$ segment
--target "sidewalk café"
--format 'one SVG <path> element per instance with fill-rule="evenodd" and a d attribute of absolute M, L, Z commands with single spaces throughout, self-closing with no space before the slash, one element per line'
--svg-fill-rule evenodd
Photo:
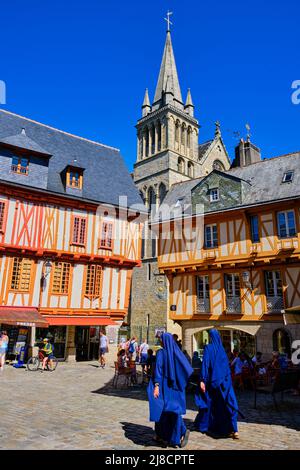
<path fill-rule="evenodd" d="M 30 307 L 22 307 L 0 306 L 0 330 L 6 330 L 9 338 L 8 349 L 6 359 L 11 361 L 15 359 L 21 348 L 25 346 L 25 358 L 31 355 L 31 351 L 34 346 L 35 330 L 38 326 L 44 328 L 48 326 L 47 320 L 40 314 L 36 308 Z"/>

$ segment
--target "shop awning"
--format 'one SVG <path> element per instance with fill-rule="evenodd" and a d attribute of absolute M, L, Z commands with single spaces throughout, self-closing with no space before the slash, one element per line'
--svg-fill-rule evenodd
<path fill-rule="evenodd" d="M 9 324 L 21 326 L 25 326 L 48 327 L 48 321 L 40 314 L 36 308 L 32 307 L 24 307 L 0 306 L 0 323 L 5 324 Z"/>
<path fill-rule="evenodd" d="M 68 316 L 63 316 L 57 315 L 55 316 L 47 316 L 46 319 L 50 326 L 60 326 L 58 325 L 65 326 L 67 325 L 72 326 L 103 326 L 116 325 L 118 324 L 109 318 L 101 317 L 90 317 Z"/>
<path fill-rule="evenodd" d="M 297 307 L 293 307 L 285 309 L 285 311 L 283 315 L 285 325 L 295 324 L 299 324 L 300 322 L 300 306 L 295 306 Z"/>

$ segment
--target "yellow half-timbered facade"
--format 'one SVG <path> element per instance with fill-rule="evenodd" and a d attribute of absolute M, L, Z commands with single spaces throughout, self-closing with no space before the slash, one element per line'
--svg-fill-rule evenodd
<path fill-rule="evenodd" d="M 160 272 L 167 276 L 169 287 L 169 302 L 168 309 L 170 319 L 182 326 L 183 339 L 186 350 L 203 349 L 207 338 L 206 330 L 214 326 L 220 329 L 224 343 L 228 349 L 243 348 L 252 353 L 258 350 L 269 355 L 274 349 L 290 354 L 293 340 L 300 338 L 300 325 L 284 326 L 283 315 L 286 308 L 300 305 L 300 153 L 290 155 L 256 162 L 246 166 L 234 167 L 227 172 L 215 170 L 206 177 L 173 186 L 153 223 L 153 227 L 159 235 L 158 261 Z"/>

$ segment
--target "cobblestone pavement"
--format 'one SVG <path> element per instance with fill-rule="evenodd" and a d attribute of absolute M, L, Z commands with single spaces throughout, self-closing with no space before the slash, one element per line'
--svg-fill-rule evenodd
<path fill-rule="evenodd" d="M 73 365 L 67 364 L 59 364 L 55 372 L 30 372 L 25 369 L 18 369 L 8 366 L 0 376 L 0 398 L 1 408 L 0 433 L 0 449 L 130 449 L 159 449 L 153 441 L 153 424 L 148 422 L 148 405 L 145 389 L 139 386 L 126 389 L 121 380 L 117 390 L 112 388 L 111 381 L 113 374 L 113 368 L 101 369 L 96 367 L 96 363 L 78 363 Z M 285 398 L 279 412 L 274 411 L 271 397 L 259 396 L 258 410 L 253 410 L 253 393 L 245 391 L 238 396 L 241 409 L 246 416 L 239 424 L 240 440 L 236 441 L 229 439 L 215 439 L 192 431 L 187 449 L 193 450 L 234 449 L 300 449 L 300 398 L 285 394 Z M 187 426 L 191 428 L 196 412 L 193 402 L 193 395 L 188 397 L 188 410 L 185 418 Z"/>

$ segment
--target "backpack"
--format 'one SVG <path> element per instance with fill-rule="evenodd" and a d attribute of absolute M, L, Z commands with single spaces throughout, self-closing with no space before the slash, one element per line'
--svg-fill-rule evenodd
<path fill-rule="evenodd" d="M 130 342 L 129 348 L 128 351 L 130 353 L 134 353 L 135 349 L 135 342 Z"/>

